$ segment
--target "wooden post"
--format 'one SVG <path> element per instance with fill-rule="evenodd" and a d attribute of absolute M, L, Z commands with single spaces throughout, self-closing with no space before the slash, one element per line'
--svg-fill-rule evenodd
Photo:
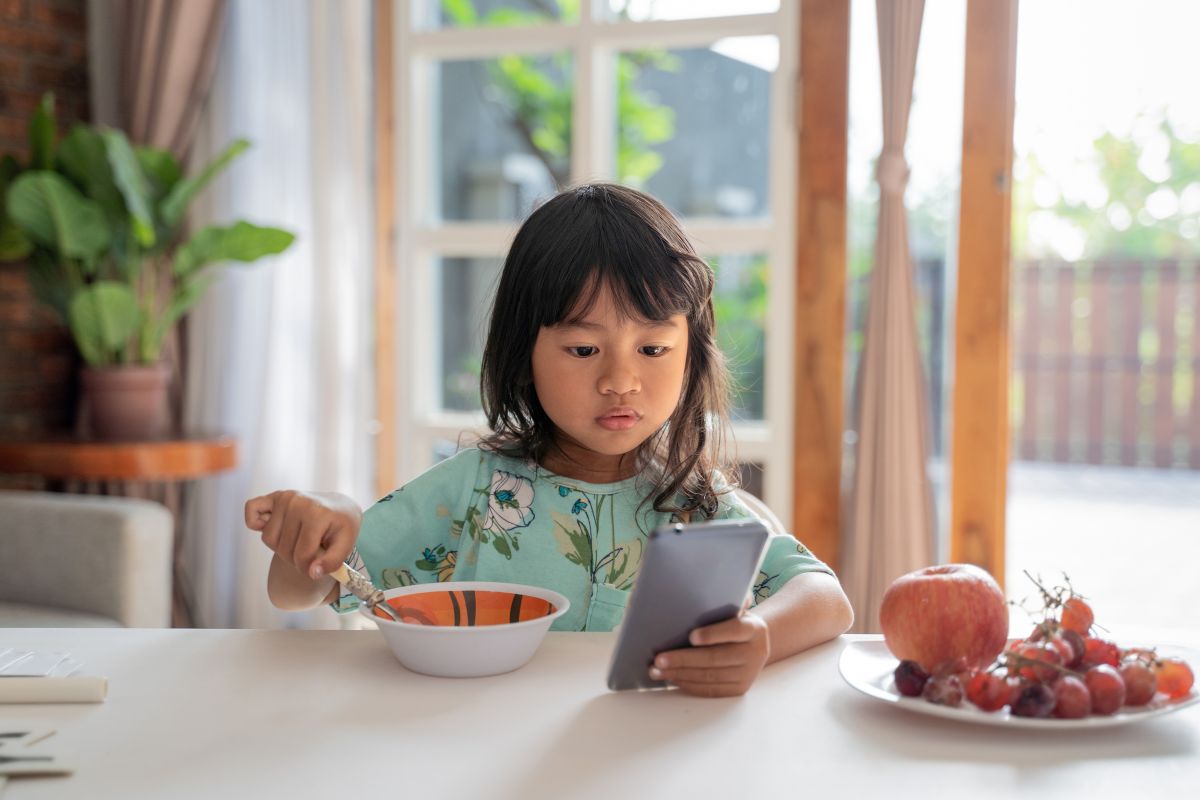
<path fill-rule="evenodd" d="M 1018 0 L 969 0 L 967 13 L 963 119 L 963 144 L 959 236 L 953 404 L 950 559 L 981 565 L 1003 584 L 1005 564 L 1005 511 L 1009 440 L 1009 318 L 1011 193 L 1017 18 Z"/>
<path fill-rule="evenodd" d="M 818 557 L 835 566 L 839 555 L 841 487 L 841 454 L 844 419 L 843 363 L 846 266 L 846 205 L 850 13 L 849 0 L 802 0 L 800 15 L 799 76 L 796 89 L 799 120 L 796 238 L 794 455 L 793 530 Z"/>
<path fill-rule="evenodd" d="M 373 38 L 375 194 L 374 257 L 375 299 L 375 329 L 376 415 L 379 425 L 376 437 L 375 495 L 381 497 L 396 486 L 396 428 L 395 275 L 395 205 L 394 34 L 394 0 L 374 0 Z"/>

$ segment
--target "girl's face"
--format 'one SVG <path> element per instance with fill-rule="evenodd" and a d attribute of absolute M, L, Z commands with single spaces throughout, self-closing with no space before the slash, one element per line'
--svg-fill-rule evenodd
<path fill-rule="evenodd" d="M 686 317 L 677 314 L 662 322 L 623 319 L 616 309 L 610 290 L 602 288 L 590 312 L 580 321 L 541 328 L 532 353 L 533 383 L 539 402 L 556 427 L 556 450 L 546 455 L 544 467 L 567 477 L 596 482 L 610 482 L 631 476 L 634 466 L 631 459 L 621 459 L 654 434 L 673 413 L 681 397 L 687 360 L 688 328 Z"/>

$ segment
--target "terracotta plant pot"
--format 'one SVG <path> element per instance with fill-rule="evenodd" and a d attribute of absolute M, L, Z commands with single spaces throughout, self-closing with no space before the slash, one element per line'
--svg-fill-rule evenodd
<path fill-rule="evenodd" d="M 90 428 L 90 435 L 96 439 L 136 441 L 165 438 L 171 431 L 171 424 L 167 391 L 170 378 L 169 366 L 161 364 L 99 367 L 83 367 L 81 374 L 84 401 L 86 405 L 85 419 Z"/>

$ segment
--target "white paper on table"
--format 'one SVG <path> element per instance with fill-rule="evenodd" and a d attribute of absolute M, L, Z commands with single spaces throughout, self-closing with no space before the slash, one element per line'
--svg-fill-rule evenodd
<path fill-rule="evenodd" d="M 24 657 L 5 666 L 0 666 L 0 678 L 9 677 L 44 677 L 57 674 L 58 667 L 70 658 L 66 652 L 30 651 Z"/>

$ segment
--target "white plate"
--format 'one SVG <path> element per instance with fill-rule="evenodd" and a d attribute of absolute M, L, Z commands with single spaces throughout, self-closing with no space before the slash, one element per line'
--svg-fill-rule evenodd
<path fill-rule="evenodd" d="M 887 649 L 883 641 L 850 642 L 842 652 L 839 661 L 839 671 L 849 685 L 870 697 L 914 712 L 972 723 L 1006 727 L 1048 729 L 1098 728 L 1122 725 L 1158 717 L 1200 702 L 1200 692 L 1194 687 L 1189 695 L 1172 701 L 1160 694 L 1145 707 L 1124 707 L 1120 712 L 1108 716 L 1094 715 L 1079 719 L 1035 718 L 1014 716 L 1005 708 L 995 712 L 986 712 L 964 699 L 961 707 L 950 707 L 931 703 L 922 699 L 902 696 L 895 687 L 893 672 L 899 662 Z M 1158 647 L 1160 655 L 1182 657 L 1194 670 L 1200 663 L 1200 653 L 1186 648 L 1172 647 Z"/>

